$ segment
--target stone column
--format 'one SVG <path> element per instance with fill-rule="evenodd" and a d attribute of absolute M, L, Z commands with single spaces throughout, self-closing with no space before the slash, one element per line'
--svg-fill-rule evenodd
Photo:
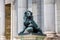
<path fill-rule="evenodd" d="M 23 30 L 24 26 L 23 24 L 24 20 L 23 18 L 24 14 L 28 7 L 28 1 L 26 0 L 18 0 L 18 14 L 17 12 L 18 16 L 18 20 L 17 18 L 18 22 L 18 33 L 19 33 Z"/>
<path fill-rule="evenodd" d="M 5 34 L 4 36 L 5 32 L 5 1 L 4 0 L 0 0 L 0 40 L 5 40 Z"/>
<path fill-rule="evenodd" d="M 40 14 L 41 22 L 41 28 L 44 34 L 44 0 L 41 0 L 41 16 Z"/>
<path fill-rule="evenodd" d="M 54 37 L 55 35 L 55 0 L 44 0 L 44 21 L 45 33 L 46 33 L 48 37 Z"/>
<path fill-rule="evenodd" d="M 18 19 L 17 21 L 18 15 L 18 7 L 17 2 L 18 4 L 17 0 L 12 0 L 11 3 L 11 38 L 14 40 L 14 39 L 18 34 Z"/>
<path fill-rule="evenodd" d="M 40 29 L 41 27 L 41 0 L 32 0 L 32 9 L 34 20 L 37 24 Z"/>
<path fill-rule="evenodd" d="M 59 3 L 60 5 L 60 0 L 56 0 L 56 32 L 59 37 L 60 35 L 60 6 Z"/>

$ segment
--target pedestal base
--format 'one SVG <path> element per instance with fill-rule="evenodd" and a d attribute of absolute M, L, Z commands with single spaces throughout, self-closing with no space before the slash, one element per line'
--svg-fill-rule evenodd
<path fill-rule="evenodd" d="M 45 32 L 46 36 L 47 35 L 44 40 L 59 40 L 59 39 L 56 34 L 57 33 L 51 32 Z"/>
<path fill-rule="evenodd" d="M 55 34 L 57 33 L 52 32 L 45 32 L 46 36 L 50 38 L 58 36 Z"/>
<path fill-rule="evenodd" d="M 5 36 L 0 36 L 0 40 L 6 40 Z"/>
<path fill-rule="evenodd" d="M 45 36 L 35 35 L 21 35 L 16 37 L 15 36 L 16 40 L 44 40 Z"/>
<path fill-rule="evenodd" d="M 60 40 L 58 37 L 47 37 L 43 40 Z"/>

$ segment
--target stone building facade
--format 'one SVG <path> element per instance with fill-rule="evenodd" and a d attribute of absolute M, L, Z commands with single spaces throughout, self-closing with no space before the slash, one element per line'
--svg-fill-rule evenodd
<path fill-rule="evenodd" d="M 59 6 L 60 2 L 60 0 L 48 0 L 50 1 L 46 0 L 17 0 L 19 1 L 15 0 L 12 0 L 12 5 L 11 3 L 12 7 L 11 5 L 12 9 L 12 15 L 11 13 L 12 17 L 11 15 L 12 21 L 11 19 L 12 23 L 11 22 L 12 26 L 12 32 L 13 38 L 20 35 L 17 34 L 22 31 L 21 30 L 23 29 L 23 15 L 24 13 L 27 9 L 33 12 L 35 22 L 38 24 L 39 28 L 40 28 L 44 31 L 42 32 L 48 36 L 46 37 L 53 37 L 57 35 L 59 36 L 60 32 L 59 28 L 60 30 L 60 25 L 59 27 L 60 23 L 60 10 L 59 12 L 60 8 L 60 4 Z M 30 2 L 30 3 L 29 4 L 29 2 Z M 21 26 L 22 26 L 22 27 L 21 28 Z"/>
<path fill-rule="evenodd" d="M 59 3 L 60 5 L 60 0 L 48 0 L 50 1 L 46 0 L 0 0 L 0 40 L 3 40 L 7 38 L 7 39 L 11 39 L 9 38 L 11 37 L 12 40 L 14 40 L 16 36 L 19 36 L 18 33 L 21 32 L 24 26 L 23 23 L 24 20 L 23 19 L 24 13 L 27 9 L 33 12 L 34 19 L 37 24 L 38 24 L 39 28 L 42 28 L 40 29 L 44 32 L 43 33 L 47 35 L 47 37 L 53 37 L 57 35 L 58 36 L 60 36 L 60 7 Z M 6 12 L 5 10 L 6 8 Z M 11 11 L 8 11 L 9 10 Z M 5 15 L 6 15 L 6 16 L 5 17 Z M 7 30 L 8 30 L 8 31 L 7 32 Z M 11 35 L 12 36 L 10 36 L 10 35 Z M 9 37 L 8 38 L 8 36 L 9 36 Z"/>

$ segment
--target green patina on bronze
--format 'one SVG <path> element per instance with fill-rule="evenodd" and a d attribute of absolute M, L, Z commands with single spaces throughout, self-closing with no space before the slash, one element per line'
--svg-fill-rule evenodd
<path fill-rule="evenodd" d="M 36 33 L 37 34 L 39 33 L 40 35 L 43 35 L 42 30 L 40 28 L 38 28 L 38 25 L 35 23 L 35 21 L 33 20 L 33 13 L 31 11 L 27 11 L 24 13 L 24 22 L 23 23 L 24 23 L 24 25 L 25 26 L 24 29 L 22 30 L 22 32 L 19 33 L 19 35 L 24 34 L 25 29 L 26 31 L 28 31 L 29 33 Z M 26 29 L 27 29 L 27 30 Z"/>

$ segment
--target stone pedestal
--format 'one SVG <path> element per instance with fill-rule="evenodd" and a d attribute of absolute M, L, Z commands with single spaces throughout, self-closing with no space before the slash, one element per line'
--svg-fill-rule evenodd
<path fill-rule="evenodd" d="M 33 35 L 23 35 L 15 37 L 16 39 L 17 40 L 44 40 L 45 36 Z"/>
<path fill-rule="evenodd" d="M 57 36 L 56 33 L 52 32 L 46 32 L 47 35 L 45 36 L 50 37 L 56 37 Z"/>
<path fill-rule="evenodd" d="M 43 40 L 59 40 L 58 37 L 47 37 Z"/>

